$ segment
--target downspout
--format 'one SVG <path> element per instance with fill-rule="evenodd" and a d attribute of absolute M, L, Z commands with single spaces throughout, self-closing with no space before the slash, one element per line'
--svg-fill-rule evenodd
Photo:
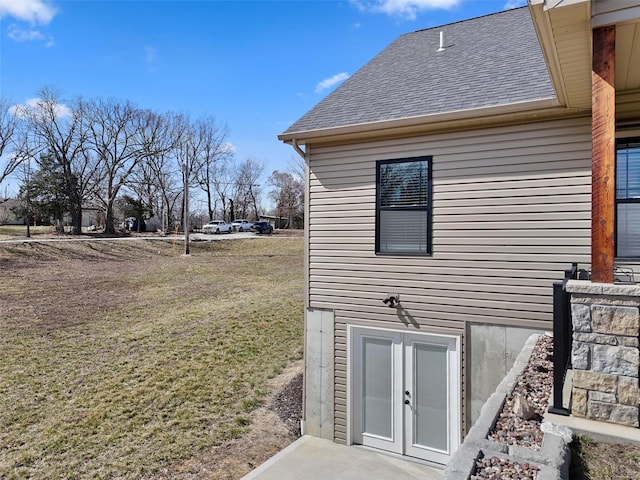
<path fill-rule="evenodd" d="M 304 314 L 303 367 L 302 417 L 300 423 L 300 432 L 302 436 L 307 434 L 306 418 L 307 404 L 306 400 L 307 390 L 307 340 L 308 336 L 307 325 L 307 316 L 310 304 L 309 293 L 309 196 L 310 171 L 306 153 L 298 144 L 296 139 L 292 139 L 290 143 L 296 152 L 303 158 L 305 167 L 304 211 L 304 267 L 305 271 L 304 290 Z"/>
<path fill-rule="evenodd" d="M 292 139 L 291 142 L 292 147 L 293 147 L 298 154 L 304 159 L 306 160 L 306 154 L 304 150 L 299 146 L 296 139 Z"/>

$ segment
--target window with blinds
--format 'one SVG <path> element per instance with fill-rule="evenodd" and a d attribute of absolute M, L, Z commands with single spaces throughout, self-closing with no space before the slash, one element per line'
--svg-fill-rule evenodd
<path fill-rule="evenodd" d="M 622 139 L 617 142 L 616 155 L 616 256 L 621 258 L 640 257 L 640 138 L 633 139 Z"/>
<path fill-rule="evenodd" d="M 377 198 L 376 221 L 376 252 L 390 254 L 427 255 L 431 253 L 431 156 L 405 159 L 381 161 L 377 161 Z"/>

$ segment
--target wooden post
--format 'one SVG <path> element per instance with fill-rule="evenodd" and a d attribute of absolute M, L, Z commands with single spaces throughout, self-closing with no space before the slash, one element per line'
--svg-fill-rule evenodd
<path fill-rule="evenodd" d="M 591 282 L 614 283 L 614 230 L 615 208 L 615 85 L 614 81 L 615 61 L 615 26 L 606 26 L 593 29 L 592 97 L 592 195 Z"/>

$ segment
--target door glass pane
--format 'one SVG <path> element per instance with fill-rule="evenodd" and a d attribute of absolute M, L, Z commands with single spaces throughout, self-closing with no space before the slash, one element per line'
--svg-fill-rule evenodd
<path fill-rule="evenodd" d="M 392 341 L 383 339 L 363 338 L 363 383 L 362 387 L 363 397 L 363 432 L 388 438 L 392 438 Z"/>
<path fill-rule="evenodd" d="M 414 442 L 419 445 L 444 451 L 448 450 L 448 439 L 447 350 L 447 346 L 414 343 L 414 411 L 415 415 L 414 424 Z"/>

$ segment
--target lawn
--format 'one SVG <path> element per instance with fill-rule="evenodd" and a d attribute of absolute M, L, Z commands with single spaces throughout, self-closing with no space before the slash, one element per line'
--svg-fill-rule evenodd
<path fill-rule="evenodd" d="M 302 238 L 271 238 L 194 243 L 190 257 L 182 257 L 180 245 L 159 241 L 77 242 L 0 245 L 0 330 L 0 478 L 12 479 L 89 478 L 143 478 L 243 434 L 250 422 L 250 414 L 268 394 L 267 380 L 302 355 L 303 309 Z"/>
<path fill-rule="evenodd" d="M 9 239 L 22 238 L 26 238 L 27 227 L 24 225 L 0 225 L 0 240 L 5 240 Z M 37 236 L 50 235 L 56 232 L 53 226 L 32 226 L 30 229 L 30 233 L 33 237 Z"/>

